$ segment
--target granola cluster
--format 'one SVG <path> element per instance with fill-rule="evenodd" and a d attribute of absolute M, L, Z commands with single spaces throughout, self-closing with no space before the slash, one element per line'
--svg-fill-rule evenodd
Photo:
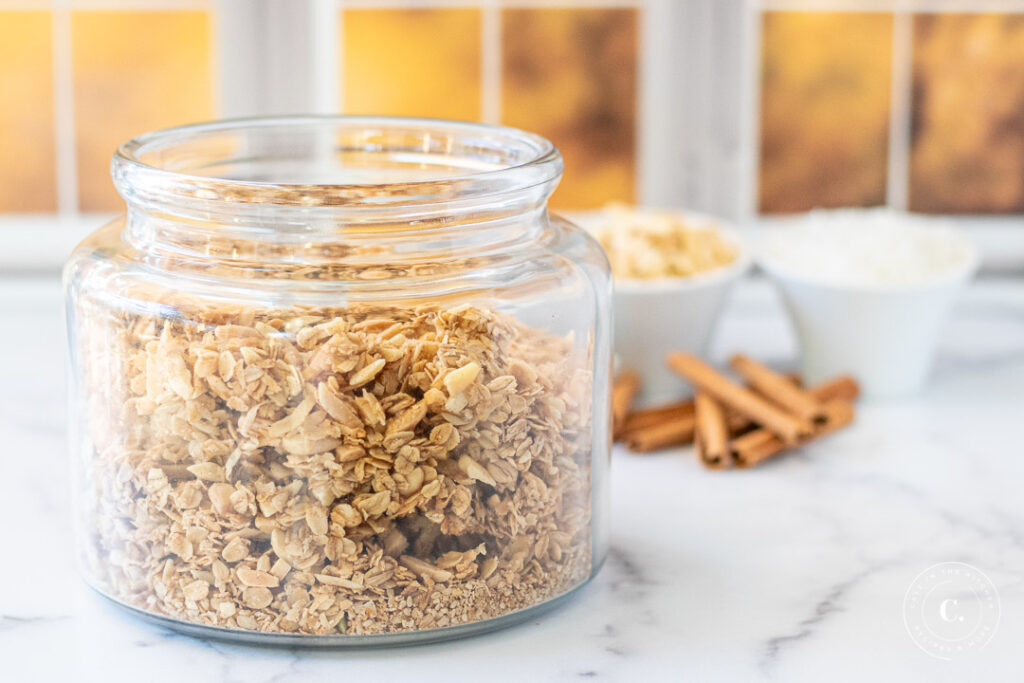
<path fill-rule="evenodd" d="M 589 350 L 576 341 L 531 329 L 503 314 L 475 307 L 353 305 L 321 309 L 191 306 L 184 300 L 162 310 L 131 310 L 83 300 L 77 303 L 82 388 L 89 403 L 83 432 L 92 456 L 85 457 L 85 565 L 90 579 L 109 596 L 143 610 L 194 623 L 231 629 L 310 634 L 370 634 L 434 628 L 488 619 L 556 597 L 583 581 L 591 570 L 589 519 L 592 381 Z"/>

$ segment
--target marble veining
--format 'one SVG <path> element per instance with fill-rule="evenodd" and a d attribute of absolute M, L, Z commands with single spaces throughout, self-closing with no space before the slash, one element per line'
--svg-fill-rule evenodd
<path fill-rule="evenodd" d="M 823 597 L 816 602 L 810 615 L 799 622 L 794 632 L 784 635 L 770 638 L 764 646 L 759 666 L 762 671 L 767 674 L 771 672 L 784 652 L 788 652 L 794 646 L 811 638 L 820 624 L 835 613 L 844 611 L 844 599 L 852 588 L 869 576 L 883 569 L 887 565 L 876 565 L 863 570 L 851 577 L 831 586 Z"/>
<path fill-rule="evenodd" d="M 375 651 L 318 651 L 293 648 L 256 648 L 187 637 L 147 624 L 115 608 L 83 585 L 73 570 L 64 399 L 64 346 L 59 284 L 56 279 L 0 280 L 5 335 L 0 335 L 0 420 L 6 481 L 0 501 L 4 530 L 0 563 L 0 681 L 167 681 L 255 683 L 325 681 L 690 681 L 1019 681 L 1024 624 L 1024 453 L 1014 437 L 1024 416 L 1024 281 L 980 282 L 964 295 L 943 335 L 935 374 L 927 392 L 911 401 L 862 402 L 855 426 L 788 457 L 748 472 L 710 473 L 699 467 L 688 448 L 644 457 L 616 451 L 613 459 L 612 550 L 600 575 L 559 610 L 505 631 L 451 643 Z M 998 589 L 1002 618 L 986 649 L 954 662 L 929 657 L 911 641 L 902 617 L 903 599 L 915 578 L 932 564 L 964 561 L 987 575 Z M 795 367 L 795 343 L 776 296 L 763 282 L 749 282 L 737 289 L 715 338 L 713 356 L 718 361 L 739 350 L 781 367 Z"/>

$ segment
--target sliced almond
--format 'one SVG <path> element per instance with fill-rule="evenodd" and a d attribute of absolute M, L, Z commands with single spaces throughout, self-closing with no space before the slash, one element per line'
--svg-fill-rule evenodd
<path fill-rule="evenodd" d="M 335 586 L 352 590 L 361 590 L 364 586 L 349 579 L 318 573 L 319 574 L 313 574 L 317 581 L 324 584 Z"/>
<path fill-rule="evenodd" d="M 235 512 L 231 502 L 231 497 L 235 490 L 231 484 L 217 482 L 210 486 L 207 493 L 214 508 L 219 515 L 224 516 Z"/>
<path fill-rule="evenodd" d="M 382 491 L 373 494 L 357 497 L 354 502 L 354 506 L 362 511 L 367 518 L 381 516 L 387 509 L 391 500 L 391 494 L 387 491 Z"/>
<path fill-rule="evenodd" d="M 483 482 L 493 487 L 498 484 L 488 471 L 488 470 L 467 455 L 462 455 L 458 462 L 459 468 L 468 476 L 475 480 Z"/>
<path fill-rule="evenodd" d="M 423 577 L 428 577 L 436 582 L 445 582 L 450 580 L 454 576 L 451 572 L 437 567 L 429 563 L 414 557 L 407 555 L 402 555 L 399 560 L 401 564 L 417 575 Z"/>
<path fill-rule="evenodd" d="M 336 421 L 344 426 L 351 428 L 360 428 L 363 423 L 355 409 L 351 406 L 326 382 L 321 382 L 317 388 L 317 399 L 322 408 Z"/>
<path fill-rule="evenodd" d="M 269 606 L 273 599 L 273 594 L 265 587 L 256 586 L 252 587 L 248 587 L 243 590 L 242 597 L 243 603 L 248 607 L 252 609 L 263 609 Z"/>
<path fill-rule="evenodd" d="M 456 395 L 461 393 L 467 389 L 476 379 L 480 373 L 482 367 L 474 361 L 448 373 L 444 378 L 444 383 L 450 395 Z"/>
<path fill-rule="evenodd" d="M 384 367 L 387 362 L 383 359 L 378 359 L 359 370 L 349 377 L 349 387 L 358 387 L 369 382 L 375 378 Z"/>
<path fill-rule="evenodd" d="M 244 586 L 275 587 L 279 586 L 279 579 L 271 573 L 252 569 L 244 566 L 237 568 L 236 572 L 239 580 Z"/>
<path fill-rule="evenodd" d="M 221 482 L 225 481 L 224 467 L 212 462 L 204 462 L 189 466 L 185 468 L 197 478 L 204 481 Z"/>
<path fill-rule="evenodd" d="M 311 531 L 317 535 L 325 535 L 328 531 L 328 516 L 327 509 L 323 506 L 315 503 L 311 503 L 307 505 L 305 513 L 305 519 Z"/>

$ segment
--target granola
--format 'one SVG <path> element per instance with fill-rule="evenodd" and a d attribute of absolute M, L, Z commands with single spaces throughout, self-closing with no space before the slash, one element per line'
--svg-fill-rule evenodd
<path fill-rule="evenodd" d="M 488 619 L 554 598 L 584 581 L 590 572 L 591 350 L 582 342 L 529 328 L 505 314 L 473 306 L 353 304 L 334 308 L 274 308 L 216 305 L 135 292 L 127 299 L 161 301 L 160 306 L 119 306 L 85 298 L 76 303 L 83 387 L 89 404 L 83 435 L 87 442 L 84 563 L 90 580 L 103 592 L 131 606 L 184 621 L 223 628 L 306 634 L 372 634 L 435 628 Z"/>

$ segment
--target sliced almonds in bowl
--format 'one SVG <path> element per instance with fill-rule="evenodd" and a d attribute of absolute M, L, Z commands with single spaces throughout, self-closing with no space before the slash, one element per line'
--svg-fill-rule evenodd
<path fill-rule="evenodd" d="M 610 204 L 602 210 L 577 218 L 600 243 L 608 256 L 615 277 L 620 281 L 641 281 L 667 279 L 688 278 L 730 265 L 739 258 L 739 247 L 720 231 L 720 221 L 704 216 L 678 211 L 636 208 L 621 204 Z"/>
<path fill-rule="evenodd" d="M 629 400 L 637 391 L 635 376 L 628 372 L 620 373 L 613 390 L 615 418 L 614 440 L 625 442 L 630 451 L 643 453 L 693 443 L 699 460 L 710 469 L 749 468 L 773 457 L 804 445 L 850 424 L 854 416 L 853 402 L 860 393 L 856 379 L 842 375 L 808 389 L 802 388 L 795 377 L 781 374 L 740 353 L 732 357 L 730 365 L 748 383 L 744 387 L 691 354 L 674 352 L 667 357 L 669 367 L 696 387 L 695 399 L 634 411 L 630 411 Z"/>

